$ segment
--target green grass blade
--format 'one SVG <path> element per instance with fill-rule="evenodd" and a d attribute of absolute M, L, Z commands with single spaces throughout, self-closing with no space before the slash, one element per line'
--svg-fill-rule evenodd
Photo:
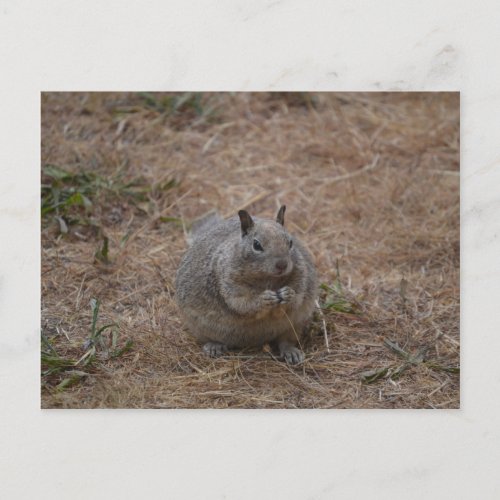
<path fill-rule="evenodd" d="M 84 378 L 84 377 L 88 376 L 88 374 L 82 371 L 78 371 L 76 370 L 72 372 L 70 376 L 62 380 L 56 387 L 56 391 L 60 392 L 65 390 L 65 389 L 74 385 Z"/>
<path fill-rule="evenodd" d="M 406 360 L 410 360 L 410 354 L 405 351 L 396 343 L 388 339 L 384 339 L 384 344 L 390 349 L 401 357 Z"/>
<path fill-rule="evenodd" d="M 111 356 L 112 358 L 116 358 L 121 356 L 125 353 L 131 350 L 133 346 L 133 341 L 128 339 L 125 345 L 125 346 L 112 352 Z"/>

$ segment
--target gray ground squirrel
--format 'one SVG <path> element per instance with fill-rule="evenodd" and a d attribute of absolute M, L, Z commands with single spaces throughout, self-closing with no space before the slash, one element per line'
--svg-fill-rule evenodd
<path fill-rule="evenodd" d="M 182 260 L 176 277 L 176 298 L 191 333 L 203 346 L 204 352 L 211 356 L 219 356 L 229 349 L 263 345 L 267 343 L 278 347 L 282 357 L 287 363 L 298 364 L 304 360 L 304 353 L 296 346 L 314 311 L 317 292 L 317 278 L 311 255 L 296 237 L 289 234 L 284 227 L 285 205 L 278 212 L 276 220 L 253 218 L 244 209 L 238 212 L 239 217 L 234 217 L 224 220 L 215 215 L 203 222 L 198 229 L 194 230 L 191 245 Z"/>

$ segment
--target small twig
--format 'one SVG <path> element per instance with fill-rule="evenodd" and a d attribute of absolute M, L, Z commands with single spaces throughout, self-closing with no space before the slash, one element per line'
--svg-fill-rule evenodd
<path fill-rule="evenodd" d="M 337 182 L 358 176 L 369 171 L 373 169 L 377 166 L 380 155 L 376 154 L 372 162 L 371 163 L 356 171 L 329 178 L 323 178 L 322 180 L 323 184 L 329 184 Z"/>
<path fill-rule="evenodd" d="M 75 309 L 78 310 L 80 301 L 80 296 L 83 286 L 84 282 L 86 278 L 86 274 L 85 272 L 83 277 L 78 291 L 77 294 L 75 305 Z"/>
<path fill-rule="evenodd" d="M 443 170 L 433 169 L 428 169 L 433 173 L 443 175 L 455 176 L 458 177 L 460 176 L 460 172 L 458 171 Z"/>
<path fill-rule="evenodd" d="M 429 392 L 428 397 L 430 397 L 443 388 L 448 384 L 448 381 L 445 381 L 444 383 L 439 386 L 430 393 Z"/>
<path fill-rule="evenodd" d="M 231 212 L 226 214 L 224 217 L 225 218 L 230 216 L 234 213 L 245 209 L 254 203 L 271 194 L 270 193 L 269 191 L 263 191 L 252 198 L 238 207 L 237 208 L 236 210 L 231 210 Z"/>
<path fill-rule="evenodd" d="M 67 333 L 62 326 L 61 329 L 63 333 L 67 339 L 69 342 L 70 340 L 70 339 Z"/>
<path fill-rule="evenodd" d="M 304 351 L 304 350 L 301 344 L 299 336 L 296 331 L 289 317 L 284 309 L 283 308 L 283 312 L 291 326 L 297 340 L 299 346 L 302 351 Z"/>
<path fill-rule="evenodd" d="M 191 242 L 190 235 L 186 227 L 186 226 L 183 213 L 182 214 L 182 209 L 180 209 L 181 217 L 181 222 L 185 240 L 188 246 L 190 246 Z"/>

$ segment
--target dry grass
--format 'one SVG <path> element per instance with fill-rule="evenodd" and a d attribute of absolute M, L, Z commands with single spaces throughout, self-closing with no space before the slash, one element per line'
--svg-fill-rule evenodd
<path fill-rule="evenodd" d="M 42 96 L 42 174 L 45 203 L 50 205 L 50 197 L 81 193 L 42 218 L 42 316 L 43 348 L 42 404 L 43 408 L 459 408 L 459 97 L 457 93 L 289 94 L 187 94 L 47 93 Z M 213 208 L 228 216 L 245 206 L 252 214 L 273 216 L 280 203 L 287 203 L 287 227 L 307 244 L 315 259 L 323 288 L 320 300 L 324 312 L 316 318 L 306 343 L 307 360 L 302 367 L 288 367 L 265 350 L 234 353 L 217 360 L 206 358 L 182 325 L 174 300 L 175 271 L 186 246 L 184 233 L 190 221 Z M 91 343 L 91 302 L 94 298 L 102 302 Z M 86 171 L 86 176 L 63 178 L 46 165 L 55 165 L 73 174 Z M 116 322 L 99 335 L 97 328 Z"/>

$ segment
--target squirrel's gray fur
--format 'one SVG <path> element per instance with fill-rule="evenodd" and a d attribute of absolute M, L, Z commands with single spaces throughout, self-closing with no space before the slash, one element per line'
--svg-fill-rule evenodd
<path fill-rule="evenodd" d="M 281 206 L 276 220 L 253 218 L 244 210 L 239 211 L 239 216 L 224 220 L 213 214 L 195 228 L 190 246 L 181 262 L 176 279 L 176 298 L 191 334 L 201 342 L 206 353 L 212 356 L 219 356 L 229 348 L 240 348 L 271 343 L 277 345 L 283 358 L 289 363 L 295 364 L 303 361 L 305 355 L 296 346 L 314 311 L 317 291 L 317 281 L 315 269 L 310 254 L 297 238 L 289 234 L 284 227 L 285 206 Z"/>

